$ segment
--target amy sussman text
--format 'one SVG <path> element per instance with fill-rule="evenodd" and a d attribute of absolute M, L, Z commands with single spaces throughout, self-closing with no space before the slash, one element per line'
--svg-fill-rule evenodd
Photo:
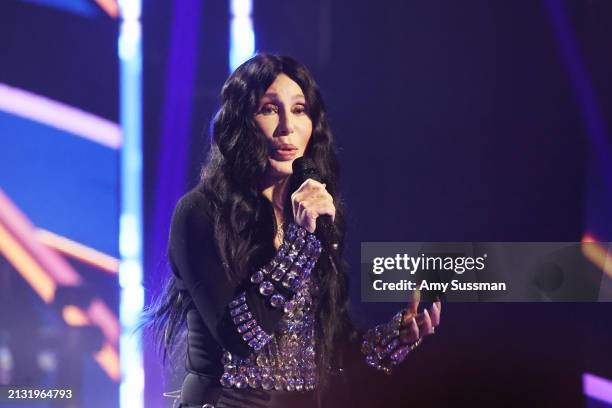
<path fill-rule="evenodd" d="M 377 291 L 408 291 L 421 290 L 445 292 L 449 291 L 506 291 L 506 282 L 461 282 L 457 280 L 453 280 L 449 282 L 430 282 L 423 280 L 418 283 L 410 280 L 403 279 L 395 282 L 385 282 L 382 280 L 375 280 L 373 283 L 373 289 Z"/>

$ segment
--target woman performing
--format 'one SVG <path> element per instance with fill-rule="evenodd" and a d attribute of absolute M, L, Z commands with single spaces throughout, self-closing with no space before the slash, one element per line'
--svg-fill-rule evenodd
<path fill-rule="evenodd" d="M 389 372 L 439 324 L 441 304 L 437 302 L 418 314 L 418 300 L 413 300 L 390 321 L 361 334 L 352 327 L 348 315 L 347 277 L 342 257 L 344 224 L 337 177 L 338 166 L 324 105 L 316 83 L 303 65 L 288 57 L 260 54 L 238 67 L 223 86 L 221 106 L 213 121 L 211 148 L 199 185 L 180 199 L 173 214 L 169 245 L 169 257 L 173 272 L 159 300 L 149 311 L 149 322 L 161 335 L 164 353 L 169 350 L 186 323 L 187 337 L 186 376 L 183 383 L 179 406 L 212 408 L 281 407 L 301 408 L 326 405 L 325 390 L 331 375 L 359 365 L 342 357 L 350 347 L 360 347 L 362 366 Z M 293 175 L 293 161 L 302 157 L 302 166 L 310 169 L 305 174 Z M 316 221 L 326 219 L 328 224 L 325 229 Z"/>

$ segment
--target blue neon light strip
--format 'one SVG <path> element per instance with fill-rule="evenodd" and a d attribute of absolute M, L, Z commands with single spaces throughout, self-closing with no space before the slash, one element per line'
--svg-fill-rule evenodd
<path fill-rule="evenodd" d="M 100 14 L 99 9 L 93 4 L 88 0 L 22 0 L 23 2 L 36 4 L 51 7 L 70 12 L 75 14 L 80 15 L 87 17 L 94 17 Z"/>
<path fill-rule="evenodd" d="M 144 305 L 144 290 L 142 284 L 143 267 L 142 216 L 142 108 L 141 103 L 142 87 L 142 33 L 140 19 L 141 5 L 140 0 L 120 0 L 121 23 L 119 40 L 120 78 L 120 120 L 123 133 L 123 144 L 121 152 L 121 206 L 120 229 L 120 249 L 121 261 L 119 275 L 120 291 L 120 322 L 121 326 L 120 349 L 121 382 L 120 387 L 120 408 L 140 408 L 144 407 L 144 376 L 141 332 L 136 327 Z"/>
<path fill-rule="evenodd" d="M 233 71 L 241 64 L 253 56 L 255 49 L 255 36 L 253 28 L 252 13 L 252 0 L 231 0 L 230 13 L 231 11 L 230 32 L 230 54 L 229 56 L 230 70 Z"/>
<path fill-rule="evenodd" d="M 571 20 L 568 15 L 567 8 L 563 1 L 545 0 L 544 5 L 559 50 L 560 56 L 568 74 L 568 78 L 578 105 L 581 111 L 594 159 L 599 167 L 599 177 L 601 177 L 605 195 L 610 203 L 612 201 L 612 151 L 609 146 L 609 140 L 610 134 L 606 120 L 602 112 L 583 56 L 576 35 L 573 30 Z"/>

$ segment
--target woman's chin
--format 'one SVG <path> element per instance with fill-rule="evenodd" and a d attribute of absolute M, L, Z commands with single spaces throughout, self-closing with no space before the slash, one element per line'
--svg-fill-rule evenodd
<path fill-rule="evenodd" d="M 269 171 L 269 175 L 274 178 L 278 179 L 279 178 L 285 178 L 293 174 L 292 165 L 293 160 L 289 161 L 280 161 L 270 160 L 270 164 L 268 169 Z"/>

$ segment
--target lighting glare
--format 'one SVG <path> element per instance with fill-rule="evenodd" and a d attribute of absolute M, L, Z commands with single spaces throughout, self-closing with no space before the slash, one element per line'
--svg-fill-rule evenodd
<path fill-rule="evenodd" d="M 230 68 L 232 72 L 241 64 L 253 56 L 255 51 L 255 36 L 253 28 L 253 24 L 251 15 L 252 11 L 252 0 L 232 0 L 230 8 L 232 15 L 230 25 Z"/>
<path fill-rule="evenodd" d="M 121 287 L 126 290 L 129 290 L 140 285 L 142 281 L 142 266 L 138 261 L 134 260 L 125 260 L 120 264 L 119 283 Z"/>
<path fill-rule="evenodd" d="M 144 379 L 141 331 L 137 329 L 138 320 L 144 305 L 144 290 L 142 284 L 142 140 L 142 32 L 140 20 L 141 4 L 139 0 L 120 0 L 120 11 L 122 20 L 118 45 L 121 79 L 121 121 L 124 137 L 124 141 L 121 152 L 121 190 L 120 245 L 121 262 L 119 270 L 119 280 L 121 291 L 119 310 L 121 330 L 120 342 L 120 369 L 121 373 L 120 396 L 120 408 L 142 408 L 144 404 Z"/>
<path fill-rule="evenodd" d="M 119 42 L 119 59 L 128 61 L 133 60 L 138 57 L 141 40 L 141 26 L 139 21 L 129 20 L 121 22 Z"/>
<path fill-rule="evenodd" d="M 233 0 L 231 3 L 231 14 L 234 16 L 239 17 L 243 16 L 248 17 L 252 14 L 252 0 Z"/>
<path fill-rule="evenodd" d="M 120 222 L 120 238 L 119 236 L 120 253 L 122 258 L 133 258 L 138 256 L 141 251 L 141 238 L 139 232 L 139 224 L 135 214 L 125 213 L 121 215 Z"/>
<path fill-rule="evenodd" d="M 144 292 L 141 286 L 140 288 L 125 289 L 124 292 L 125 297 L 121 304 L 120 313 L 122 317 L 122 325 L 131 327 L 137 324 L 144 305 Z"/>
<path fill-rule="evenodd" d="M 121 16 L 123 20 L 131 20 L 135 21 L 140 20 L 141 14 L 141 2 L 138 0 L 119 0 L 119 7 Z"/>

